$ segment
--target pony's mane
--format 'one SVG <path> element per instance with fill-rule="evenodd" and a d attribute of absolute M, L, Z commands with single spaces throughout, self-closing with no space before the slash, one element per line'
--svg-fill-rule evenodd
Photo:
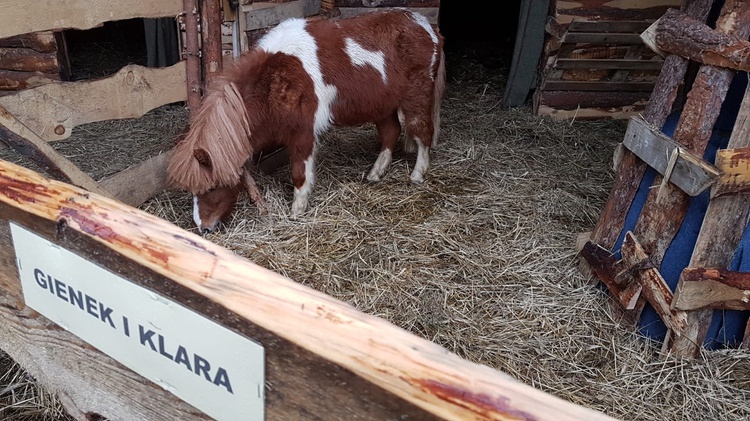
<path fill-rule="evenodd" d="M 167 171 L 170 182 L 175 187 L 189 190 L 195 194 L 201 194 L 217 186 L 234 186 L 239 184 L 244 165 L 253 152 L 250 142 L 250 123 L 242 96 L 236 84 L 227 78 L 218 78 L 208 88 L 184 138 L 173 149 Z M 201 164 L 196 156 L 196 150 L 208 158 L 208 164 Z"/>

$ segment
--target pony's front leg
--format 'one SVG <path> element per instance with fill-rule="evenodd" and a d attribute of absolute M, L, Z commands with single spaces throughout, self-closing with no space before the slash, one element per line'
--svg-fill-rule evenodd
<path fill-rule="evenodd" d="M 377 159 L 367 177 L 367 181 L 378 182 L 390 166 L 392 159 L 392 152 L 396 142 L 401 132 L 401 127 L 396 111 L 391 116 L 379 121 L 375 123 L 381 144 L 381 151 Z"/>
<path fill-rule="evenodd" d="M 410 178 L 413 182 L 418 183 L 422 183 L 424 180 L 424 176 L 427 171 L 429 167 L 430 157 L 429 159 L 430 146 L 425 144 L 419 137 L 413 137 L 418 147 L 416 164 L 411 174 Z"/>
<path fill-rule="evenodd" d="M 294 197 L 291 209 L 291 216 L 294 220 L 307 210 L 309 196 L 314 183 L 314 141 L 311 141 L 309 145 L 298 145 L 292 146 L 291 158 L 292 179 L 294 186 Z"/>

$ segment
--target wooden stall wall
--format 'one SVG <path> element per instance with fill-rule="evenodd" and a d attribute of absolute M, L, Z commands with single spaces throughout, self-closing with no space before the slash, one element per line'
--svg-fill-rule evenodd
<path fill-rule="evenodd" d="M 0 95 L 10 92 L 42 85 L 53 81 L 66 80 L 70 75 L 70 68 L 66 52 L 64 39 L 59 32 L 47 31 L 41 31 L 0 39 Z"/>
<path fill-rule="evenodd" d="M 626 118 L 644 110 L 663 63 L 662 58 L 645 46 L 640 38 L 641 33 L 670 8 L 680 8 L 680 0 L 659 0 L 646 2 L 634 0 L 605 1 L 601 0 L 552 1 L 546 30 L 548 35 L 541 67 L 542 77 L 533 99 L 535 113 L 560 119 L 575 118 Z"/>

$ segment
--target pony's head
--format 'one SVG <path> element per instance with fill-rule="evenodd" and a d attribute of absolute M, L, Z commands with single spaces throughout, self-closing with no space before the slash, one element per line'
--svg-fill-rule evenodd
<path fill-rule="evenodd" d="M 241 180 L 245 162 L 251 157 L 253 151 L 250 142 L 250 124 L 247 111 L 242 97 L 235 83 L 220 77 L 216 82 L 209 86 L 200 106 L 191 121 L 189 129 L 182 139 L 175 146 L 170 157 L 167 170 L 168 179 L 172 186 L 190 191 L 194 196 L 194 220 L 203 234 L 216 228 L 221 219 L 228 217 L 235 204 L 242 182 Z"/>

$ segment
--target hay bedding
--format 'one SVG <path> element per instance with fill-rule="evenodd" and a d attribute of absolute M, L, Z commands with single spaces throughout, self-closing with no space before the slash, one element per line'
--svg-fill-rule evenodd
<path fill-rule="evenodd" d="M 414 158 L 397 149 L 392 168 L 378 185 L 363 180 L 377 154 L 374 127 L 335 130 L 323 138 L 318 157 L 317 178 L 308 213 L 298 221 L 287 218 L 292 197 L 288 166 L 257 179 L 269 204 L 270 213 L 264 216 L 244 197 L 230 223 L 208 238 L 255 262 L 439 344 L 469 360 L 491 366 L 541 390 L 624 420 L 750 420 L 750 357 L 744 350 L 704 351 L 695 362 L 659 357 L 657 344 L 647 343 L 619 319 L 611 300 L 580 271 L 573 247 L 575 236 L 595 225 L 612 181 L 611 155 L 624 132 L 623 122 L 556 122 L 533 116 L 528 108 L 504 110 L 500 106 L 507 70 L 499 51 L 492 57 L 473 49 L 462 49 L 448 53 L 449 82 L 444 103 L 442 134 L 425 185 L 414 185 L 407 179 Z M 98 179 L 167 149 L 185 121 L 184 108 L 167 105 L 138 120 L 90 124 L 76 129 L 73 140 L 55 145 Z M 1 362 L 0 419 L 63 419 L 60 411 L 7 357 Z M 153 198 L 142 208 L 193 232 L 190 198 L 185 193 L 170 191 Z M 3 152 L 4 159 L 18 160 L 14 155 Z"/>

